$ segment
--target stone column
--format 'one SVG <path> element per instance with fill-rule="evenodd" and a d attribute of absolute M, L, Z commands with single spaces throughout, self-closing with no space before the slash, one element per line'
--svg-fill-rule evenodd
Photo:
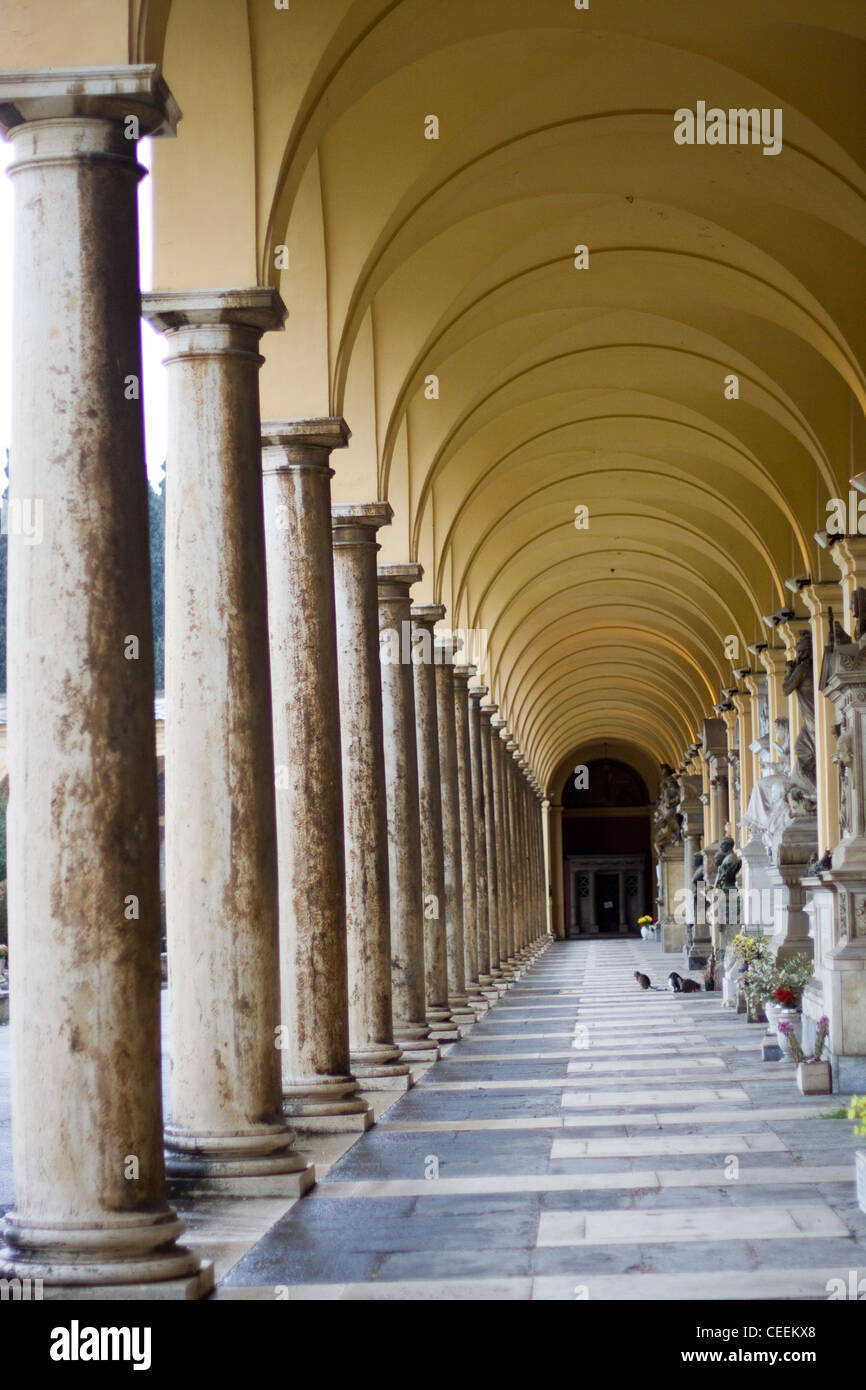
<path fill-rule="evenodd" d="M 6 1216 L 0 1275 L 64 1285 L 132 1285 L 163 1281 L 179 1297 L 197 1296 L 213 1284 L 210 1268 L 198 1278 L 199 1258 L 175 1244 L 184 1227 L 166 1201 L 160 1080 L 158 819 L 147 503 L 142 424 L 138 262 L 136 145 L 125 137 L 125 117 L 136 114 L 141 134 L 172 133 L 180 113 L 155 67 L 126 67 L 0 74 L 0 126 L 12 140 L 15 202 L 11 494 L 10 511 L 21 520 L 8 535 L 9 915 L 15 1204 Z"/>
<path fill-rule="evenodd" d="M 407 1089 L 412 1083 L 411 1073 L 393 1039 L 387 806 L 386 802 L 376 560 L 378 528 L 390 524 L 393 513 L 387 502 L 332 505 L 343 789 L 349 998 L 350 1057 L 353 1071 L 367 1089 Z"/>
<path fill-rule="evenodd" d="M 384 748 L 388 830 L 393 1011 L 395 1041 L 407 1061 L 434 1061 L 440 1052 L 426 1020 L 424 953 L 424 914 L 415 705 L 411 655 L 411 587 L 421 579 L 424 572 L 419 564 L 379 566 L 378 589 Z"/>
<path fill-rule="evenodd" d="M 413 644 L 412 658 L 414 686 L 419 782 L 423 892 L 424 896 L 425 982 L 428 1019 L 432 1035 L 437 1041 L 455 1040 L 459 1035 L 457 1021 L 452 1019 L 449 1005 L 445 913 L 445 879 L 442 838 L 442 815 L 436 687 L 433 648 L 433 628 L 445 613 L 443 605 L 412 606 Z"/>
<path fill-rule="evenodd" d="M 564 915 L 563 872 L 562 805 L 552 803 L 549 808 L 550 842 L 550 874 L 553 900 L 552 915 L 552 924 L 555 937 L 562 940 L 566 938 Z"/>
<path fill-rule="evenodd" d="M 282 1054 L 284 1107 L 301 1130 L 364 1131 L 374 1120 L 350 1070 L 340 722 L 330 498 L 330 451 L 346 446 L 350 433 L 343 419 L 325 419 L 269 421 L 263 425 L 262 448 L 275 747 L 282 1017 L 285 1027 Z"/>
<path fill-rule="evenodd" d="M 495 717 L 489 722 L 493 736 L 491 742 L 493 778 L 494 823 L 496 828 L 497 844 L 498 916 L 500 966 L 506 978 L 512 980 L 517 978 L 511 947 L 514 907 L 511 880 L 511 862 L 508 815 L 505 775 L 505 756 L 503 736 L 507 737 L 505 720 Z"/>
<path fill-rule="evenodd" d="M 264 529 L 260 470 L 259 341 L 264 331 L 282 328 L 286 310 L 275 290 L 160 291 L 143 297 L 144 315 L 166 336 L 169 403 L 166 484 L 166 867 L 166 898 L 172 1054 L 170 1123 L 165 1127 L 170 1171 L 180 1176 L 243 1177 L 300 1171 L 308 1184 L 305 1162 L 287 1148 L 294 1136 L 281 1119 L 277 934 L 276 837 Z"/>
<path fill-rule="evenodd" d="M 481 703 L 489 691 L 485 685 L 469 687 L 469 726 L 472 800 L 471 814 L 474 828 L 475 848 L 476 916 L 478 967 L 478 977 L 482 994 L 489 999 L 499 998 L 499 992 L 493 988 L 493 977 L 491 971 L 486 815 L 486 801 L 484 788 Z"/>
<path fill-rule="evenodd" d="M 457 761 L 457 781 L 459 812 L 462 880 L 463 931 L 466 989 L 470 1006 L 476 1014 L 487 1010 L 490 1004 L 481 992 L 478 959 L 478 926 L 476 859 L 476 828 L 473 812 L 473 794 L 470 739 L 468 681 L 476 672 L 475 666 L 457 665 L 453 669 L 454 708 Z"/>
<path fill-rule="evenodd" d="M 443 865 L 444 869 L 448 990 L 449 1005 L 453 1016 L 462 1024 L 471 1025 L 476 1016 L 467 1001 L 463 919 L 463 881 L 455 715 L 454 662 L 459 639 L 448 636 L 435 638 L 434 667 L 436 691 L 440 766 Z"/>
<path fill-rule="evenodd" d="M 514 831 L 513 836 L 514 860 L 517 882 L 519 909 L 516 919 L 515 952 L 521 961 L 525 961 L 528 954 L 528 918 L 529 914 L 528 893 L 528 838 L 525 820 L 525 807 L 523 797 L 523 781 L 519 765 L 523 760 L 519 747 L 515 742 L 511 751 L 512 765 L 511 770 L 514 810 Z"/>
<path fill-rule="evenodd" d="M 495 987 L 501 992 L 507 985 L 501 965 L 499 918 L 502 907 L 500 899 L 498 829 L 496 820 L 494 755 L 495 735 L 492 728 L 492 721 L 499 707 L 489 702 L 480 706 L 482 766 L 485 806 L 485 836 L 487 867 L 489 947 L 490 952 L 491 972 Z"/>

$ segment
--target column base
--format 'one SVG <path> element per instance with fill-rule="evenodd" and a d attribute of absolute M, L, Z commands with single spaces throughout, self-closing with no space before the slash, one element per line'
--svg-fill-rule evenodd
<path fill-rule="evenodd" d="M 174 1171 L 169 1176 L 169 1195 L 182 1205 L 194 1196 L 207 1195 L 238 1198 L 255 1197 L 282 1197 L 294 1199 L 303 1197 L 317 1182 L 314 1163 L 304 1162 L 300 1169 L 283 1174 L 230 1176 L 226 1177 L 191 1174 L 187 1176 Z"/>
<path fill-rule="evenodd" d="M 188 1277 L 163 1280 L 157 1283 L 98 1284 L 83 1286 L 45 1285 L 41 1296 L 43 1301 L 79 1301 L 98 1302 L 145 1301 L 149 1302 L 194 1301 L 206 1298 L 215 1290 L 214 1269 L 212 1261 L 204 1261 L 197 1273 Z"/>
<path fill-rule="evenodd" d="M 293 1122 L 300 1133 L 363 1133 L 375 1125 L 375 1118 L 372 1110 L 365 1100 L 366 1109 L 360 1112 L 333 1114 L 306 1114 L 293 1116 Z"/>
<path fill-rule="evenodd" d="M 438 1043 L 430 1036 L 430 1025 L 425 1021 L 417 1022 L 410 1020 L 402 1023 L 395 1024 L 395 1045 L 400 1048 L 402 1061 L 409 1062 L 431 1063 L 438 1059 L 439 1053 Z"/>
<path fill-rule="evenodd" d="M 319 1132 L 364 1131 L 373 1124 L 372 1112 L 367 1101 L 358 1095 L 358 1081 L 352 1076 L 323 1076 L 283 1086 L 283 1111 L 296 1130 Z"/>
<path fill-rule="evenodd" d="M 307 1166 L 305 1160 L 291 1149 L 297 1135 L 288 1126 L 277 1124 L 253 1126 L 247 1132 L 235 1134 L 191 1132 L 170 1124 L 165 1128 L 166 1150 L 166 1172 L 173 1178 L 227 1180 L 283 1176 L 300 1172 Z"/>
<path fill-rule="evenodd" d="M 403 1049 L 403 1056 L 408 1063 L 415 1064 L 428 1065 L 438 1061 L 441 1054 L 439 1043 L 432 1038 L 428 1040 L 430 1044 L 429 1048 L 424 1051 L 414 1049 L 410 1047 Z"/>
<path fill-rule="evenodd" d="M 387 1074 L 379 1073 L 368 1076 L 359 1076 L 359 1083 L 363 1091 L 370 1092 L 405 1092 L 412 1088 L 414 1081 L 410 1068 L 406 1066 Z"/>
<path fill-rule="evenodd" d="M 104 1225 L 72 1221 L 47 1224 L 20 1220 L 14 1210 L 7 1213 L 3 1227 L 7 1246 L 0 1261 L 0 1277 L 40 1279 L 46 1284 L 76 1287 L 85 1286 L 148 1285 L 168 1280 L 185 1281 L 201 1275 L 201 1262 L 197 1254 L 173 1243 L 187 1227 L 170 1209 L 163 1213 L 131 1213 L 105 1214 Z"/>
<path fill-rule="evenodd" d="M 394 1045 L 381 1044 L 370 1046 L 356 1053 L 350 1050 L 350 1067 L 360 1089 L 369 1091 L 409 1089 L 413 1083 L 409 1066 L 403 1061 L 400 1049 Z"/>
<path fill-rule="evenodd" d="M 431 1035 L 438 1044 L 457 1041 L 459 1040 L 466 1034 L 467 1030 L 465 1026 L 460 1026 L 455 1023 L 451 1023 L 446 1026 L 431 1028 Z"/>

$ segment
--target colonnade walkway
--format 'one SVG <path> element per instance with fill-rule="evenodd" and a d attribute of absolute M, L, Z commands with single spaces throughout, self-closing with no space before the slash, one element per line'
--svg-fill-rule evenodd
<path fill-rule="evenodd" d="M 793 1065 L 760 1060 L 761 1027 L 721 1007 L 718 994 L 642 993 L 632 975 L 639 968 L 661 986 L 680 958 L 662 955 L 661 945 L 626 939 L 555 943 L 530 966 L 518 983 L 336 1162 L 309 1195 L 297 1202 L 227 1274 L 216 1296 L 303 1299 L 827 1299 L 829 1280 L 866 1279 L 866 1219 L 856 1204 L 852 1126 L 846 1120 L 822 1118 L 845 1102 L 839 1096 L 803 1098 L 795 1086 Z"/>

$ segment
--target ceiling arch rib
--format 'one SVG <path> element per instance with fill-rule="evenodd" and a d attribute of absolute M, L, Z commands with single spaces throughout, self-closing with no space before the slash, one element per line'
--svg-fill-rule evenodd
<path fill-rule="evenodd" d="M 609 734 L 650 757 L 677 761 L 730 676 L 729 636 L 742 648 L 763 632 L 762 615 L 783 603 L 790 573 L 823 573 L 813 537 L 828 497 L 842 494 L 866 439 L 866 324 L 851 289 L 866 269 L 863 160 L 866 147 L 863 94 L 852 79 L 866 24 L 843 0 L 826 0 L 818 25 L 810 0 L 789 0 L 783 21 L 765 23 L 750 0 L 732 0 L 721 27 L 670 1 L 619 0 L 615 13 L 571 14 L 557 1 L 476 0 L 472 6 L 431 6 L 424 0 L 323 0 L 284 25 L 263 7 L 249 7 L 256 160 L 256 229 L 262 279 L 292 289 L 292 269 L 275 274 L 272 251 L 284 239 L 319 266 L 315 296 L 296 293 L 305 343 L 286 334 L 268 383 L 299 383 L 298 413 L 346 410 L 355 420 L 355 442 L 336 470 L 335 486 L 395 499 L 403 515 L 382 541 L 385 557 L 423 562 L 425 597 L 442 597 L 451 618 L 489 632 L 487 679 L 534 766 L 547 777 L 577 744 Z M 786 108 L 784 155 L 769 160 L 758 150 L 680 148 L 672 139 L 672 112 L 698 89 L 723 104 Z M 440 139 L 423 140 L 423 112 L 438 112 Z M 589 247 L 589 272 L 574 267 L 576 244 Z M 589 507 L 589 531 L 573 527 L 577 505 Z M 159 0 L 151 28 L 157 36 L 169 0 Z M 732 373 L 740 385 L 734 400 L 723 389 Z"/>

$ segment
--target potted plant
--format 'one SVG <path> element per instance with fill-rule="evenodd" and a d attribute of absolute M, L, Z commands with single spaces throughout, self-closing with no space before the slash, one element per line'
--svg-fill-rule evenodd
<path fill-rule="evenodd" d="M 804 1057 L 801 1050 L 800 1058 L 797 1062 L 797 1084 L 802 1094 L 831 1094 L 832 1086 L 830 1063 L 823 1056 L 829 1029 L 829 1021 L 827 1017 L 823 1017 L 818 1020 L 814 1052 L 810 1057 Z M 795 1035 L 792 1034 L 792 1043 L 796 1041 Z M 778 1031 L 782 1032 L 782 1023 Z"/>
<path fill-rule="evenodd" d="M 848 1118 L 854 1120 L 854 1134 L 860 1136 L 866 1136 L 866 1096 L 853 1096 L 847 1111 Z M 866 1149 L 858 1149 L 855 1154 L 856 1176 L 858 1201 L 861 1211 L 866 1212 Z"/>
<path fill-rule="evenodd" d="M 652 934 L 651 930 L 653 923 L 653 918 L 648 915 L 643 915 L 638 920 L 638 926 L 640 930 L 640 934 L 643 939 L 649 938 Z"/>
<path fill-rule="evenodd" d="M 801 1038 L 802 1026 L 802 1019 L 799 1009 L 799 999 L 796 993 L 785 985 L 779 985 L 773 992 L 771 998 L 765 1001 L 765 1012 L 771 1028 L 778 1032 L 779 1025 L 784 1021 L 791 1023 L 798 1040 Z"/>
<path fill-rule="evenodd" d="M 802 994 L 813 973 L 813 963 L 805 953 L 798 953 L 779 966 L 769 959 L 761 959 L 751 965 L 745 987 L 749 1009 L 749 1021 L 766 1016 L 774 1029 L 779 1018 L 787 1016 L 797 1029 L 801 1028 L 800 1005 Z M 772 1018 L 774 1004 L 777 1009 L 776 1020 Z M 781 999 L 775 997 L 779 990 L 784 991 Z M 790 1015 L 783 1015 L 786 1008 L 793 1011 Z"/>

